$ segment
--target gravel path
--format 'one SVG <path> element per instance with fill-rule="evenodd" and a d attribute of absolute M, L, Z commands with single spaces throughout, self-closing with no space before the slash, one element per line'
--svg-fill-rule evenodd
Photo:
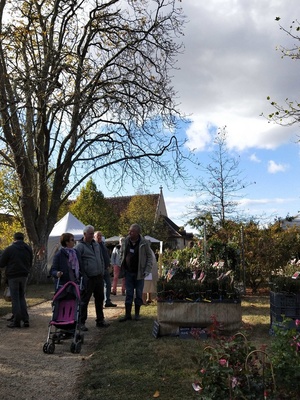
<path fill-rule="evenodd" d="M 84 333 L 84 342 L 80 354 L 74 354 L 70 352 L 70 339 L 56 345 L 54 354 L 49 355 L 43 352 L 43 346 L 47 338 L 48 324 L 52 316 L 51 302 L 46 302 L 36 306 L 29 308 L 30 322 L 30 328 L 12 329 L 7 328 L 7 316 L 0 318 L 0 393 L 1 399 L 6 400 L 16 399 L 21 400 L 61 400 L 77 400 L 76 381 L 84 367 L 85 359 L 92 355 L 98 340 L 106 332 L 111 328 L 95 328 L 95 310 L 93 300 L 89 307 L 89 315 L 86 325 L 90 330 Z M 118 316 L 124 313 L 124 296 L 112 296 L 112 300 L 118 307 L 104 309 L 105 320 L 111 323 L 115 323 Z"/>

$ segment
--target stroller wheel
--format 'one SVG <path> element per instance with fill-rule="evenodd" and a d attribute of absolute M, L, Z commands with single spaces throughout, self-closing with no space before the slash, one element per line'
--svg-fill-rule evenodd
<path fill-rule="evenodd" d="M 50 343 L 46 342 L 43 347 L 43 352 L 47 354 L 53 354 L 55 350 L 55 345 L 54 343 Z"/>
<path fill-rule="evenodd" d="M 84 342 L 84 334 L 76 334 L 76 342 L 80 342 L 82 345 Z"/>
<path fill-rule="evenodd" d="M 55 350 L 55 346 L 54 342 L 50 343 L 49 342 L 48 349 L 48 354 L 53 354 Z"/>
<path fill-rule="evenodd" d="M 48 344 L 50 343 L 46 342 L 43 346 L 43 351 L 44 353 L 48 353 Z"/>
<path fill-rule="evenodd" d="M 70 347 L 70 351 L 73 353 L 80 353 L 81 349 L 81 344 L 80 342 L 76 343 L 72 342 Z"/>
<path fill-rule="evenodd" d="M 75 344 L 75 351 L 76 353 L 80 353 L 81 351 L 81 342 L 79 342 Z"/>

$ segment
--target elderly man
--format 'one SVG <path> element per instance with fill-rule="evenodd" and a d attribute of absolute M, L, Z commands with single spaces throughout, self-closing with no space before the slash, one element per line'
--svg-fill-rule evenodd
<path fill-rule="evenodd" d="M 84 280 L 84 288 L 81 299 L 81 331 L 87 331 L 88 329 L 85 325 L 88 313 L 88 306 L 91 296 L 94 295 L 96 314 L 96 326 L 100 328 L 109 326 L 109 324 L 104 321 L 103 307 L 104 295 L 104 285 L 103 281 L 104 269 L 104 263 L 99 244 L 94 239 L 94 226 L 89 225 L 84 228 L 83 232 L 84 236 L 75 247 L 80 258 L 80 263 L 82 266 L 82 273 Z"/>
<path fill-rule="evenodd" d="M 135 320 L 140 320 L 140 308 L 143 303 L 143 297 L 144 278 L 149 275 L 152 269 L 152 265 L 153 261 L 152 257 L 152 253 L 149 242 L 141 236 L 141 227 L 137 224 L 130 225 L 129 233 L 121 247 L 121 267 L 124 271 L 125 275 L 125 282 L 126 292 L 125 305 L 126 315 L 118 321 L 123 322 L 132 319 L 131 312 L 133 300 L 135 304 Z M 135 299 L 134 296 L 134 290 L 135 292 Z"/>

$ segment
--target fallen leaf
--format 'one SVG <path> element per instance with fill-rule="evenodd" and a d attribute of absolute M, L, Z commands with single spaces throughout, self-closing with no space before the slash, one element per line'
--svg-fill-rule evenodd
<path fill-rule="evenodd" d="M 160 395 L 159 391 L 158 390 L 154 393 L 153 398 L 158 398 Z"/>

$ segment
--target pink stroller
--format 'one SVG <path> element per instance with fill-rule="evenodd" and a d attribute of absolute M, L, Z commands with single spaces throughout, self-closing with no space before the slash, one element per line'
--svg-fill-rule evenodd
<path fill-rule="evenodd" d="M 49 324 L 47 340 L 43 347 L 43 352 L 47 354 L 53 354 L 55 350 L 55 343 L 59 343 L 63 340 L 68 339 L 72 339 L 70 350 L 73 353 L 80 353 L 81 347 L 84 341 L 84 336 L 81 332 L 80 315 L 80 288 L 76 283 L 69 281 L 56 292 L 53 298 L 52 305 L 52 318 Z"/>

